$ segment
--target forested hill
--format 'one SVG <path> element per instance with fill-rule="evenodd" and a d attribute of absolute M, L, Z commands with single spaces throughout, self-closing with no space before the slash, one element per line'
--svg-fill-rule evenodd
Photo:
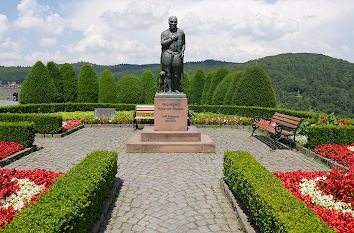
<path fill-rule="evenodd" d="M 295 54 L 282 54 L 274 56 L 270 56 L 258 59 L 257 64 L 263 67 L 272 79 L 273 85 L 277 96 L 278 106 L 286 108 L 300 110 L 305 110 L 320 111 L 328 113 L 334 112 L 339 115 L 354 118 L 354 64 L 346 61 L 319 54 L 303 53 Z M 254 60 L 243 63 L 235 63 L 210 60 L 200 62 L 189 62 L 184 65 L 184 69 L 192 76 L 197 69 L 201 68 L 205 74 L 209 71 L 224 67 L 232 71 L 242 70 L 257 63 Z M 102 70 L 107 69 L 111 70 L 117 79 L 126 74 L 131 73 L 140 76 L 143 71 L 149 69 L 156 75 L 160 68 L 159 64 L 138 65 L 124 64 L 110 66 L 98 65 L 92 64 L 99 76 Z M 7 81 L 15 81 L 19 83 L 23 81 L 30 68 L 30 67 L 0 67 L 0 80 Z M 78 74 L 81 66 L 86 63 L 81 62 L 73 64 Z"/>

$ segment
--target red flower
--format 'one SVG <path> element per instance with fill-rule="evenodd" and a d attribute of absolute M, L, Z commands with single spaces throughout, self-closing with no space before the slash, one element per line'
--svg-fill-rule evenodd
<path fill-rule="evenodd" d="M 0 141 L 0 159 L 3 159 L 7 157 L 7 156 L 17 152 L 18 151 L 24 148 L 23 146 L 15 142 L 4 141 Z"/>

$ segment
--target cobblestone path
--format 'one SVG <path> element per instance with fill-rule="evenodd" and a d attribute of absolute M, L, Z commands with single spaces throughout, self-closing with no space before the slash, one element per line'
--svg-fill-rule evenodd
<path fill-rule="evenodd" d="M 123 185 L 113 205 L 112 210 L 100 232 L 241 232 L 236 216 L 230 205 L 219 187 L 219 181 L 222 176 L 222 157 L 225 150 L 244 150 L 248 151 L 262 164 L 270 171 L 319 170 L 329 170 L 326 167 L 295 151 L 287 150 L 272 150 L 266 145 L 250 135 L 246 129 L 214 128 L 201 128 L 200 131 L 209 135 L 216 143 L 216 153 L 200 153 L 196 154 L 170 153 L 155 154 L 151 153 L 125 153 L 125 143 L 135 130 L 127 127 L 118 128 L 105 127 L 103 128 L 85 128 L 81 130 L 63 138 L 44 138 L 36 137 L 35 144 L 44 148 L 5 167 L 5 168 L 28 169 L 37 169 L 42 168 L 55 171 L 61 171 L 65 172 L 83 159 L 85 155 L 95 150 L 115 150 L 119 152 L 119 170 L 117 176 L 123 180 Z"/>

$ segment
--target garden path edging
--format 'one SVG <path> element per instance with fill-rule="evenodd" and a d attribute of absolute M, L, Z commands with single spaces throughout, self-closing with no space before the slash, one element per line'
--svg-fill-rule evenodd
<path fill-rule="evenodd" d="M 248 220 L 249 213 L 245 211 L 241 208 L 242 204 L 240 200 L 233 195 L 233 194 L 226 183 L 225 182 L 223 178 L 221 178 L 220 181 L 220 187 L 223 191 L 226 197 L 232 205 L 232 206 L 236 213 L 240 222 L 241 226 L 243 231 L 247 233 L 258 233 L 259 231 L 254 229 Z"/>
<path fill-rule="evenodd" d="M 34 134 L 37 136 L 44 137 L 49 137 L 60 138 L 68 135 L 73 133 L 74 132 L 79 131 L 77 130 L 81 129 L 85 127 L 82 123 L 82 125 L 80 125 L 76 127 L 69 129 L 61 133 L 55 134 L 50 134 L 52 133 L 46 134 L 38 133 Z"/>
<path fill-rule="evenodd" d="M 17 152 L 1 160 L 0 161 L 0 167 L 3 167 L 25 156 L 35 151 L 36 150 L 36 146 L 34 144 L 32 147 L 28 148 L 24 148 L 24 149 Z"/>
<path fill-rule="evenodd" d="M 333 169 L 335 167 L 340 167 L 348 170 L 349 168 L 346 166 L 340 164 L 335 161 L 332 160 L 328 158 L 326 158 L 320 155 L 315 153 L 308 149 L 302 146 L 297 143 L 296 144 L 296 149 L 300 152 L 312 158 L 320 160 L 322 163 L 328 166 Z"/>

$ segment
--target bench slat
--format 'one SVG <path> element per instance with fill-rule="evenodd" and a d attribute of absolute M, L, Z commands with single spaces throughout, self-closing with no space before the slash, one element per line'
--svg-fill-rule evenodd
<path fill-rule="evenodd" d="M 136 110 L 136 113 L 154 113 L 154 111 L 148 110 Z"/>
<path fill-rule="evenodd" d="M 257 122 L 255 123 L 254 124 L 273 134 L 276 134 L 275 129 L 275 127 L 271 125 L 264 123 Z M 285 131 L 287 130 L 283 130 L 282 129 L 281 134 L 288 136 L 290 136 L 294 134 L 293 132 Z"/>
<path fill-rule="evenodd" d="M 300 118 L 296 117 L 283 114 L 279 113 L 275 113 L 274 116 L 279 116 L 283 118 L 286 118 L 292 120 L 296 122 L 300 122 L 304 119 L 302 118 Z"/>
<path fill-rule="evenodd" d="M 148 119 L 153 120 L 154 118 L 154 116 L 136 116 L 135 119 Z"/>
<path fill-rule="evenodd" d="M 298 124 L 294 124 L 287 122 L 283 121 L 283 119 L 278 119 L 274 118 L 271 120 L 282 125 L 292 128 L 297 128 L 298 126 Z"/>

